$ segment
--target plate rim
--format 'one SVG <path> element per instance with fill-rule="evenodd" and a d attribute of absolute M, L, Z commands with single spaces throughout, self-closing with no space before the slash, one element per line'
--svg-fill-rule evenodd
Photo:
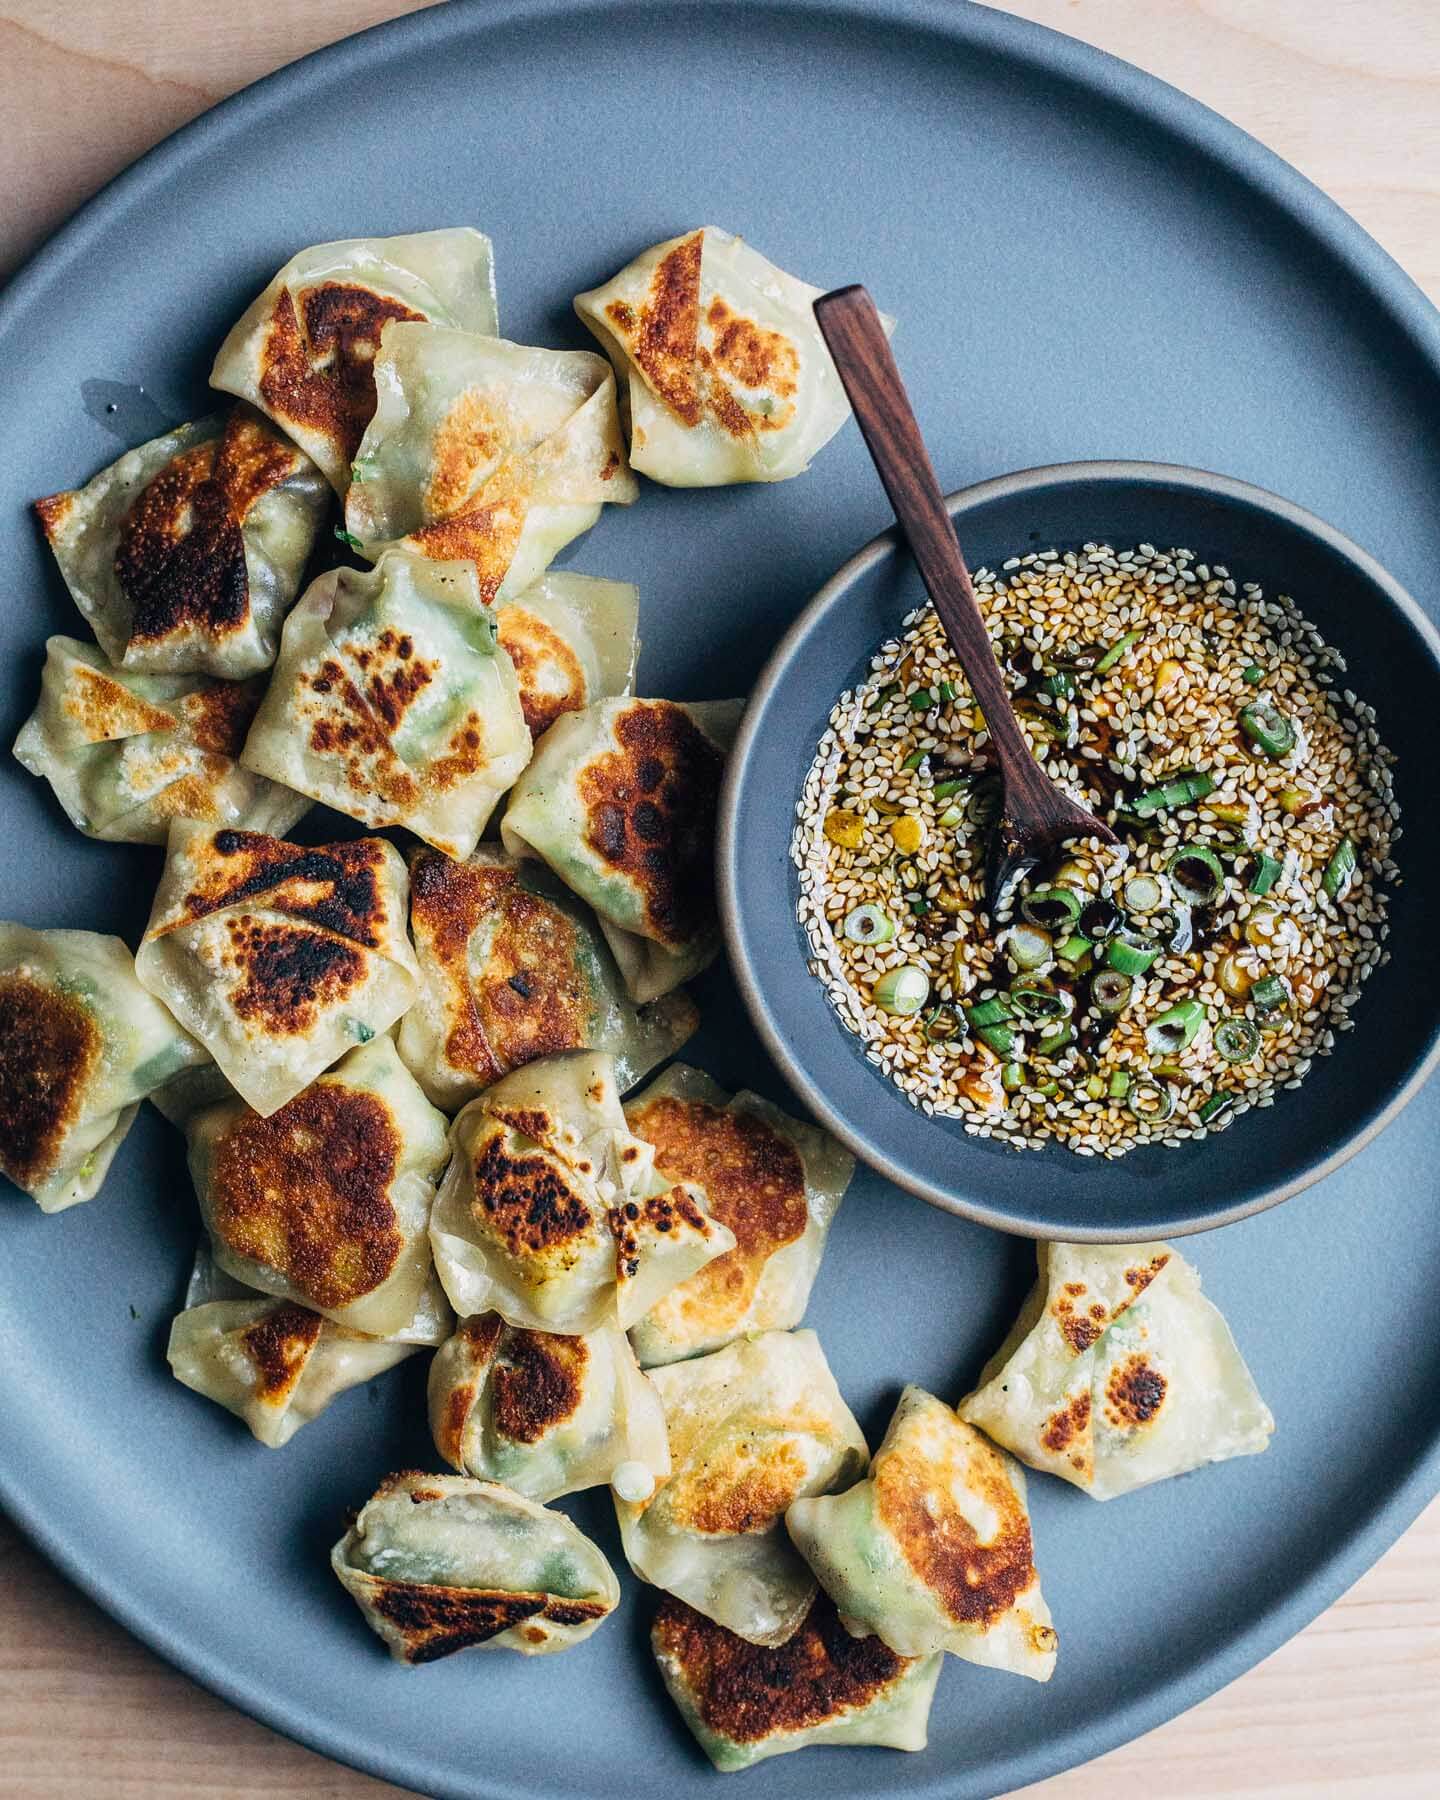
<path fill-rule="evenodd" d="M 730 965 L 750 1021 L 788 1084 L 814 1116 L 860 1160 L 892 1183 L 941 1211 L 1004 1234 L 1044 1241 L 1057 1234 L 889 1164 L 871 1138 L 832 1104 L 779 1028 L 741 920 L 740 879 L 740 804 L 752 769 L 752 751 L 762 716 L 815 628 L 816 616 L 829 610 L 861 579 L 902 551 L 902 533 L 897 525 L 878 534 L 847 558 L 808 600 L 775 645 L 751 693 L 726 766 L 717 819 L 716 878 L 723 935 Z M 943 504 L 952 518 L 960 511 L 1066 484 L 1145 484 L 1222 497 L 1268 515 L 1321 542 L 1379 589 L 1421 640 L 1440 676 L 1440 630 L 1403 584 L 1359 544 L 1317 514 L 1259 485 L 1215 472 L 1146 459 L 1087 459 L 1033 466 L 982 480 L 943 495 Z M 1297 1196 L 1334 1173 L 1372 1143 L 1417 1095 L 1440 1064 L 1440 1013 L 1437 1009 L 1425 1051 L 1402 1083 L 1355 1133 L 1293 1177 L 1223 1210 L 1165 1224 L 1166 1240 L 1202 1234 L 1255 1216 Z M 1135 1240 L 1126 1230 L 1066 1223 L 1064 1241 L 1117 1245 Z"/>
<path fill-rule="evenodd" d="M 708 0 L 712 12 L 766 11 L 919 30 L 1069 83 L 1099 102 L 1129 112 L 1263 197 L 1350 276 L 1426 365 L 1440 374 L 1440 315 L 1410 276 L 1340 205 L 1242 128 L 1166 81 L 1054 29 L 964 0 Z M 475 31 L 568 17 L 583 25 L 625 11 L 663 15 L 666 0 L 448 0 L 327 44 L 248 85 L 177 129 L 108 182 L 38 246 L 0 291 L 0 342 L 46 284 L 83 259 L 97 233 L 226 135 L 235 123 L 284 109 L 316 80 L 355 74 L 421 45 L 438 48 Z M 1008 1791 L 1092 1760 L 1187 1710 L 1260 1661 L 1324 1610 L 1388 1549 L 1440 1488 L 1439 1437 L 1417 1452 L 1411 1467 L 1344 1542 L 1320 1556 L 1303 1582 L 1264 1607 L 1224 1648 L 1092 1722 L 1048 1736 L 995 1769 Z M 446 1772 L 355 1748 L 322 1719 L 308 1717 L 285 1696 L 233 1677 L 197 1637 L 152 1614 L 85 1546 L 65 1540 L 13 1470 L 0 1461 L 0 1503 L 20 1530 L 80 1590 L 163 1659 L 247 1715 L 345 1766 L 407 1786 L 420 1780 L 434 1796 L 470 1800 L 479 1788 L 456 1789 Z M 526 1787 L 484 1776 L 493 1800 L 534 1800 Z"/>

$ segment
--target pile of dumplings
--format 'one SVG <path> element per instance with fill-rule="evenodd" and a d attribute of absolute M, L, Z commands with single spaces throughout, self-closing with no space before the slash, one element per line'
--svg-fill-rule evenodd
<path fill-rule="evenodd" d="M 472 1647 L 545 1655 L 581 1643 L 616 1609 L 621 1590 L 606 1554 L 550 1503 L 608 1485 L 630 1569 L 662 1592 L 651 1640 L 666 1689 L 720 1770 L 820 1743 L 922 1748 L 943 1654 L 1046 1681 L 1058 1646 L 1036 1565 L 1022 1463 L 1102 1498 L 1266 1445 L 1273 1425 L 1223 1320 L 1171 1248 L 1042 1246 L 1036 1289 L 974 1392 L 955 1406 L 908 1386 L 874 1455 L 803 1316 L 854 1165 L 829 1135 L 672 1058 L 699 1023 L 685 984 L 718 953 L 711 850 L 719 785 L 742 703 L 635 698 L 638 598 L 627 583 L 549 569 L 555 556 L 648 478 L 674 487 L 783 480 L 803 471 L 849 410 L 809 309 L 817 292 L 710 226 L 655 247 L 575 306 L 607 354 L 522 347 L 499 337 L 490 243 L 469 228 L 314 246 L 288 261 L 220 346 L 211 381 L 236 404 L 129 452 L 82 487 L 36 503 L 63 577 L 96 640 L 50 639 L 37 706 L 14 748 L 86 835 L 165 849 L 141 948 L 93 932 L 0 926 L 0 1168 L 48 1212 L 92 1199 L 145 1098 L 185 1135 L 204 1236 L 167 1352 L 175 1376 L 277 1449 L 344 1392 L 429 1349 L 428 1421 L 444 1474 L 394 1473 L 362 1506 L 332 1552 L 333 1572 L 397 1660 L 414 1666 Z M 374 833 L 311 844 L 289 835 L 316 801 Z M 323 536 L 336 497 L 350 562 Z"/>

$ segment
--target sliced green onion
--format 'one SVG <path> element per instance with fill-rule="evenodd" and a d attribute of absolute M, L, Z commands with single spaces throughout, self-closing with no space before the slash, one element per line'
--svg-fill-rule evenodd
<path fill-rule="evenodd" d="M 357 552 L 362 549 L 362 541 L 359 537 L 340 526 L 336 525 L 333 529 L 335 537 Z"/>
<path fill-rule="evenodd" d="M 1081 930 L 1094 942 L 1099 943 L 1109 939 L 1119 930 L 1124 922 L 1123 914 L 1110 898 L 1102 896 L 1085 907 L 1079 921 Z"/>
<path fill-rule="evenodd" d="M 1213 1040 L 1217 1052 L 1225 1061 L 1238 1064 L 1250 1061 L 1257 1052 L 1260 1041 L 1260 1033 L 1252 1021 L 1241 1016 L 1230 1016 L 1219 1022 L 1214 1029 Z"/>
<path fill-rule="evenodd" d="M 1209 795 L 1216 785 L 1212 777 L 1201 771 L 1195 771 L 1176 777 L 1143 791 L 1134 801 L 1134 812 L 1140 819 L 1148 819 L 1157 813 L 1186 806 Z"/>
<path fill-rule="evenodd" d="M 1042 685 L 1043 691 L 1055 698 L 1071 699 L 1076 691 L 1076 681 L 1073 673 L 1065 669 L 1060 669 L 1046 677 Z"/>
<path fill-rule="evenodd" d="M 1252 663 L 1245 668 L 1242 673 L 1242 679 L 1247 685 L 1256 686 L 1264 680 L 1264 670 L 1258 665 Z"/>
<path fill-rule="evenodd" d="M 1104 652 L 1094 666 L 1095 673 L 1103 675 L 1117 663 L 1127 650 L 1140 640 L 1144 631 L 1137 629 L 1123 635 Z"/>
<path fill-rule="evenodd" d="M 914 964 L 905 964 L 881 976 L 872 987 L 872 998 L 875 1005 L 885 1012 L 893 1015 L 906 1016 L 918 1013 L 923 1007 L 929 995 L 929 977 L 923 969 Z"/>
<path fill-rule="evenodd" d="M 1222 891 L 1225 883 L 1225 871 L 1216 853 L 1205 844 L 1192 844 L 1178 848 L 1168 860 L 1167 871 L 1181 899 L 1192 905 L 1211 905 Z"/>
<path fill-rule="evenodd" d="M 1340 840 L 1325 869 L 1321 882 L 1325 892 L 1332 900 L 1341 897 L 1348 888 L 1357 867 L 1356 847 L 1348 836 Z"/>
<path fill-rule="evenodd" d="M 917 712 L 928 711 L 934 703 L 935 696 L 931 690 L 927 688 L 917 690 L 908 697 L 908 705 L 911 710 Z"/>
<path fill-rule="evenodd" d="M 1036 1054 L 1046 1057 L 1052 1057 L 1075 1042 L 1076 1032 L 1068 1020 L 1056 1024 L 1042 1036 L 1036 1046 Z"/>
<path fill-rule="evenodd" d="M 1158 880 L 1150 874 L 1140 874 L 1128 879 L 1124 885 L 1123 894 L 1126 905 L 1131 911 L 1143 913 L 1152 911 L 1162 903 L 1163 891 Z"/>
<path fill-rule="evenodd" d="M 955 1006 L 950 1003 L 943 1003 L 932 1010 L 925 1022 L 924 1035 L 927 1042 L 940 1042 L 949 1041 L 960 1035 L 963 1029 L 962 1022 Z"/>
<path fill-rule="evenodd" d="M 1171 906 L 1163 909 L 1147 921 L 1147 928 L 1152 939 L 1158 940 L 1163 950 L 1172 954 L 1182 954 L 1190 949 L 1193 939 L 1193 933 L 1190 910 L 1187 906 Z"/>
<path fill-rule="evenodd" d="M 1232 1108 L 1235 1103 L 1235 1097 L 1232 1093 L 1218 1092 L 1211 1095 L 1198 1110 L 1198 1123 L 1208 1124 Z"/>
<path fill-rule="evenodd" d="M 1052 1079 L 1045 1082 L 1031 1089 L 1031 1093 L 1037 1098 L 1050 1098 L 1058 1094 L 1060 1090 L 1058 1082 Z"/>
<path fill-rule="evenodd" d="M 1018 967 L 1024 970 L 1036 970 L 1049 963 L 1053 953 L 1053 942 L 1050 933 L 1039 927 L 1028 924 L 1019 924 L 1010 931 L 1006 946 L 1008 953 Z"/>
<path fill-rule="evenodd" d="M 975 1034 L 980 1040 L 999 1056 L 1008 1059 L 1013 1053 L 1016 1042 L 1016 1033 L 1013 1027 L 1004 1022 L 980 1027 Z"/>
<path fill-rule="evenodd" d="M 1250 808 L 1246 804 L 1238 802 L 1212 802 L 1204 808 L 1208 813 L 1231 824 L 1247 824 L 1250 818 Z"/>
<path fill-rule="evenodd" d="M 1128 1092 L 1127 1103 L 1133 1116 L 1145 1123 L 1163 1123 L 1169 1120 L 1175 1110 L 1176 1101 L 1174 1092 L 1168 1083 L 1147 1078 L 1141 1078 L 1135 1082 Z"/>
<path fill-rule="evenodd" d="M 916 750 L 905 758 L 901 766 L 905 770 L 917 770 L 928 756 L 929 752 L 922 750 Z"/>
<path fill-rule="evenodd" d="M 933 798 L 938 801 L 945 800 L 962 791 L 969 783 L 969 778 L 949 778 L 933 784 L 931 791 Z"/>
<path fill-rule="evenodd" d="M 965 817 L 965 809 L 956 805 L 951 805 L 937 818 L 937 826 L 942 829 L 952 829 L 961 824 Z"/>
<path fill-rule="evenodd" d="M 1242 731 L 1265 755 L 1277 759 L 1285 755 L 1295 747 L 1297 734 L 1294 722 L 1267 696 L 1261 696 L 1241 710 L 1239 718 Z"/>
<path fill-rule="evenodd" d="M 1153 1054 L 1166 1054 L 1185 1049 L 1192 1043 L 1206 1019 L 1205 1007 L 1198 1000 L 1190 999 L 1178 1003 L 1158 1015 L 1147 1025 L 1145 1034 L 1147 1046 Z"/>
<path fill-rule="evenodd" d="M 1163 1078 L 1188 1085 L 1192 1079 L 1190 1073 L 1176 1062 L 1167 1059 L 1153 1062 L 1152 1067 L 1155 1078 Z"/>
<path fill-rule="evenodd" d="M 1082 908 L 1081 898 L 1072 889 L 1056 886 L 1035 889 L 1021 900 L 1022 915 L 1033 924 L 1053 929 L 1070 929 L 1079 918 Z"/>
<path fill-rule="evenodd" d="M 1024 1086 L 1025 1078 L 1024 1066 L 1020 1063 L 1012 1061 L 1005 1064 L 1002 1069 L 1001 1076 L 1002 1088 L 1008 1092 L 1013 1092 Z"/>
<path fill-rule="evenodd" d="M 1138 976 L 1144 974 L 1161 953 L 1162 946 L 1152 939 L 1128 931 L 1111 940 L 1107 947 L 1106 962 L 1111 969 L 1128 976 Z"/>
<path fill-rule="evenodd" d="M 1019 981 L 1011 988 L 1011 998 L 1017 1011 L 1023 1018 L 1033 1021 L 1047 1021 L 1066 1017 L 1074 1009 L 1074 997 L 1065 989 L 1056 990 L 1038 987 L 1031 982 Z"/>
<path fill-rule="evenodd" d="M 1132 977 L 1113 968 L 1108 968 L 1098 972 L 1091 981 L 1091 997 L 1097 1009 L 1105 1013 L 1117 1014 L 1127 1006 L 1132 996 L 1134 983 Z"/>
<path fill-rule="evenodd" d="M 1015 1009 L 1008 994 L 996 994 L 990 998 L 972 1005 L 967 1010 L 967 1016 L 972 1027 L 978 1029 L 999 1023 L 1013 1017 Z"/>
<path fill-rule="evenodd" d="M 1288 1004 L 1290 997 L 1289 985 L 1283 976 L 1269 975 L 1256 982 L 1250 990 L 1250 998 L 1257 1010 L 1263 1014 Z"/>
<path fill-rule="evenodd" d="M 907 898 L 913 914 L 918 917 L 929 913 L 931 906 L 930 902 L 922 893 L 912 892 Z"/>
<path fill-rule="evenodd" d="M 1100 1075 L 1091 1075 L 1084 1084 L 1084 1090 L 1087 1097 L 1094 1102 L 1103 1099 L 1106 1094 L 1106 1082 Z"/>
<path fill-rule="evenodd" d="M 938 691 L 941 699 L 946 702 L 953 702 L 957 697 L 957 689 L 954 683 L 948 680 L 944 680 L 939 685 Z"/>
<path fill-rule="evenodd" d="M 858 943 L 882 944 L 890 941 L 895 936 L 895 923 L 883 908 L 873 903 L 864 903 L 850 910 L 843 921 L 843 933 L 847 940 Z"/>
<path fill-rule="evenodd" d="M 1057 960 L 1073 967 L 1079 967 L 1094 948 L 1091 940 L 1082 933 L 1076 932 L 1066 938 L 1057 947 L 1055 953 Z"/>
<path fill-rule="evenodd" d="M 1107 1092 L 1110 1099 L 1124 1099 L 1128 1093 L 1131 1085 L 1131 1077 L 1127 1070 L 1120 1069 L 1112 1072 L 1109 1079 Z"/>
<path fill-rule="evenodd" d="M 1283 870 L 1283 863 L 1263 850 L 1257 854 L 1257 860 L 1247 885 L 1247 892 L 1259 896 L 1268 894 Z"/>

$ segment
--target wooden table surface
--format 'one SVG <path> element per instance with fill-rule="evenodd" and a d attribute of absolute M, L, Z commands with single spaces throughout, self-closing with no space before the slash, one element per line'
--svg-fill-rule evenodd
<path fill-rule="evenodd" d="M 1088 40 L 1160 75 L 1248 128 L 1333 194 L 1440 302 L 1440 0 L 1008 0 L 1005 9 Z M 1029 1793 L 1064 1800 L 1130 1787 L 1171 1800 L 1299 1800 L 1433 1800 L 1440 1792 L 1440 1501 L 1372 1572 L 1300 1637 L 1222 1693 L 1159 1731 Z M 0 0 L 0 193 L 0 279 L 44 239 L 75 205 L 157 139 L 231 91 L 311 49 L 415 6 L 376 0 Z M 213 1800 L 304 1795 L 339 1800 L 380 1800 L 400 1792 L 336 1766 L 251 1722 L 162 1663 L 77 1593 L 0 1522 L 0 1794 L 19 1800 Z"/>

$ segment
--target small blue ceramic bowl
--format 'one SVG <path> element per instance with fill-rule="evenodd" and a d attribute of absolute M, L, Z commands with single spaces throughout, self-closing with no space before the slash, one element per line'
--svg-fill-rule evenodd
<path fill-rule="evenodd" d="M 851 558 L 805 608 L 774 652 L 754 690 L 728 770 L 719 831 L 719 891 L 730 958 L 748 1009 L 776 1063 L 810 1111 L 868 1164 L 929 1202 L 997 1229 L 1054 1240 L 1130 1241 L 1189 1233 L 1228 1223 L 1294 1195 L 1354 1155 L 1398 1113 L 1440 1059 L 1440 924 L 1435 916 L 1440 845 L 1433 777 L 1440 724 L 1440 636 L 1415 601 L 1365 552 L 1314 516 L 1264 491 L 1225 477 L 1159 464 L 1095 462 L 1039 468 L 988 481 L 950 496 L 947 502 L 970 565 L 996 567 L 1013 554 L 1085 544 L 1181 546 L 1270 592 L 1290 594 L 1349 663 L 1348 684 L 1378 710 L 1380 735 L 1399 757 L 1395 785 L 1406 830 L 1396 854 L 1404 879 L 1391 901 L 1390 963 L 1373 974 L 1353 1014 L 1356 1024 L 1298 1088 L 1198 1143 L 1137 1149 L 1117 1161 L 1080 1157 L 1061 1147 L 1022 1152 L 966 1134 L 958 1121 L 926 1117 L 864 1059 L 859 1042 L 843 1028 L 808 963 L 789 844 L 802 783 L 836 697 L 861 678 L 876 647 L 925 596 L 913 563 L 894 533 L 877 538 Z"/>

